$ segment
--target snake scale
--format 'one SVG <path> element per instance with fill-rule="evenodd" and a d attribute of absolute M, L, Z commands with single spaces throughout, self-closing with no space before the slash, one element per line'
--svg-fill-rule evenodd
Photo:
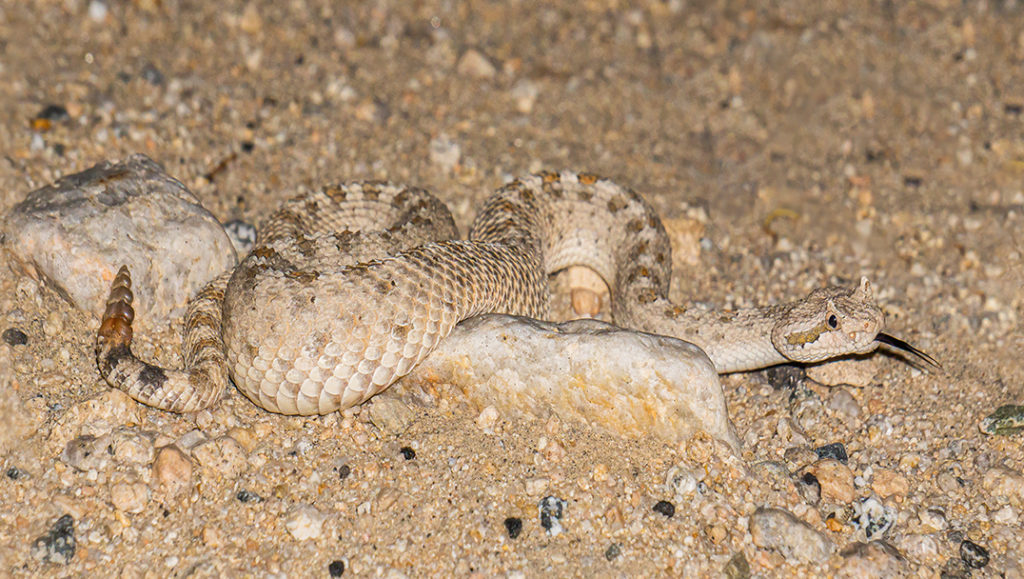
<path fill-rule="evenodd" d="M 263 224 L 257 244 L 235 269 L 215 278 L 191 300 L 184 322 L 184 370 L 168 370 L 138 359 L 131 350 L 133 312 L 130 274 L 123 266 L 114 279 L 96 342 L 97 363 L 105 380 L 144 404 L 175 412 L 194 412 L 218 401 L 230 380 L 260 408 L 286 414 L 324 414 L 362 403 L 411 371 L 461 320 L 484 313 L 503 313 L 545 318 L 549 311 L 548 275 L 575 264 L 590 267 L 606 281 L 611 291 L 613 320 L 620 326 L 684 339 L 704 349 L 720 373 L 750 370 L 792 361 L 811 362 L 872 351 L 882 342 L 936 363 L 928 355 L 883 332 L 884 317 L 865 278 L 857 288 L 822 288 L 792 303 L 727 312 L 710 312 L 674 304 L 667 300 L 672 263 L 669 239 L 658 215 L 640 195 L 607 179 L 566 172 L 532 175 L 507 183 L 486 200 L 465 241 L 460 239 L 448 208 L 425 190 L 379 182 L 359 182 L 325 188 L 289 200 Z"/>

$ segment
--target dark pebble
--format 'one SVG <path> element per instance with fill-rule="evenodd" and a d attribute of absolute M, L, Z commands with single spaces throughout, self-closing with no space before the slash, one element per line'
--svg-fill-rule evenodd
<path fill-rule="evenodd" d="M 22 331 L 16 328 L 8 328 L 2 332 L 2 338 L 4 342 L 11 346 L 26 345 L 29 337 Z"/>
<path fill-rule="evenodd" d="M 400 452 L 405 460 L 412 460 L 416 458 L 416 453 L 411 447 L 405 446 L 400 449 Z"/>
<path fill-rule="evenodd" d="M 984 567 L 989 563 L 990 557 L 987 549 L 969 540 L 964 540 L 960 545 L 959 553 L 962 560 L 970 567 L 976 569 L 980 569 Z"/>
<path fill-rule="evenodd" d="M 904 176 L 904 185 L 908 187 L 920 187 L 923 183 L 923 178 L 916 176 Z"/>
<path fill-rule="evenodd" d="M 617 543 L 613 543 L 609 545 L 604 554 L 606 560 L 611 561 L 620 556 L 621 554 L 621 544 Z"/>
<path fill-rule="evenodd" d="M 669 501 L 661 500 L 656 503 L 653 507 L 654 511 L 663 515 L 668 518 L 671 518 L 675 513 L 675 508 L 673 504 Z"/>
<path fill-rule="evenodd" d="M 244 503 L 258 503 L 263 501 L 263 498 L 257 494 L 247 490 L 242 490 L 237 492 L 235 496 L 238 501 Z"/>
<path fill-rule="evenodd" d="M 835 459 L 846 465 L 848 459 L 848 455 L 844 445 L 841 443 L 832 443 L 813 449 L 819 459 Z"/>
<path fill-rule="evenodd" d="M 159 86 L 163 84 L 165 79 L 163 74 L 153 63 L 147 63 L 143 68 L 141 72 L 141 77 L 148 83 L 154 86 Z"/>
<path fill-rule="evenodd" d="M 517 517 L 507 517 L 503 523 L 509 537 L 512 539 L 518 538 L 522 530 L 522 520 Z"/>
<path fill-rule="evenodd" d="M 766 377 L 769 384 L 776 390 L 794 390 L 802 384 L 806 378 L 806 373 L 803 367 L 795 365 L 784 364 L 771 367 L 766 370 Z"/>
<path fill-rule="evenodd" d="M 345 563 L 341 560 L 333 560 L 328 566 L 328 572 L 331 577 L 340 577 L 344 574 L 345 568 Z"/>
<path fill-rule="evenodd" d="M 344 464 L 337 468 L 337 472 L 340 480 L 344 480 L 349 477 L 351 473 L 351 469 L 349 465 Z"/>
<path fill-rule="evenodd" d="M 40 112 L 35 115 L 35 119 L 43 120 L 53 122 L 62 122 L 70 119 L 70 115 L 65 107 L 57 104 L 51 104 L 44 107 Z"/>
<path fill-rule="evenodd" d="M 65 514 L 58 519 L 47 533 L 43 534 L 33 542 L 32 553 L 34 558 L 47 562 L 66 565 L 72 561 L 76 551 L 76 540 L 74 536 L 74 520 L 72 516 Z"/>
<path fill-rule="evenodd" d="M 946 537 L 948 541 L 955 543 L 959 543 L 965 540 L 964 536 L 962 531 L 956 529 L 952 529 L 947 532 Z"/>
<path fill-rule="evenodd" d="M 9 467 L 5 473 L 8 478 L 12 480 L 18 480 L 27 477 L 28 473 L 22 470 L 17 467 Z"/>
<path fill-rule="evenodd" d="M 1004 111 L 1009 114 L 1014 115 L 1021 115 L 1024 110 L 1024 104 L 1014 103 L 1004 103 Z"/>
<path fill-rule="evenodd" d="M 242 152 L 246 153 L 250 153 L 254 150 L 255 144 L 251 141 L 243 141 L 240 146 Z"/>

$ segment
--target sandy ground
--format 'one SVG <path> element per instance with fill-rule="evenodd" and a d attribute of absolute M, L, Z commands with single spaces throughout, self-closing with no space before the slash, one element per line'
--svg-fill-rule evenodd
<path fill-rule="evenodd" d="M 301 420 L 267 415 L 234 392 L 215 410 L 182 417 L 144 409 L 109 392 L 90 358 L 96 317 L 70 308 L 53 292 L 0 267 L 0 325 L 25 333 L 26 345 L 0 343 L 5 431 L 0 488 L 0 576 L 327 576 L 331 573 L 360 576 L 708 576 L 728 571 L 730 577 L 900 573 L 924 577 L 971 574 L 960 554 L 965 539 L 985 548 L 991 560 L 973 576 L 1022 576 L 1024 548 L 1023 436 L 982 435 L 977 424 L 1000 405 L 1024 403 L 1022 252 L 1024 190 L 1024 6 L 1014 1 L 780 2 L 400 2 L 107 0 L 2 1 L 0 8 L 0 211 L 60 176 L 136 152 L 148 154 L 193 190 L 219 219 L 256 223 L 281 200 L 309 187 L 358 178 L 383 178 L 427 187 L 449 203 L 463 232 L 481 199 L 511 176 L 547 168 L 584 170 L 608 176 L 645 194 L 670 223 L 703 211 L 708 223 L 697 255 L 678 257 L 673 296 L 727 307 L 785 301 L 824 285 L 871 279 L 888 315 L 889 330 L 940 359 L 946 372 L 922 372 L 894 356 L 878 355 L 831 372 L 859 386 L 772 389 L 764 372 L 730 376 L 724 381 L 731 412 L 744 444 L 742 465 L 722 459 L 700 441 L 678 447 L 597 433 L 583 425 L 502 417 L 489 432 L 459 402 L 418 409 L 403 432 L 380 430 L 360 414 Z M 790 551 L 760 548 L 749 530 L 750 516 L 763 505 L 788 509 L 837 546 L 831 556 L 806 561 Z M 863 557 L 851 505 L 873 494 L 897 516 L 881 539 L 897 550 Z M 848 472 L 818 474 L 824 497 L 814 501 L 799 484 L 812 449 L 838 441 L 849 451 Z M 32 544 L 66 514 L 72 515 L 76 550 L 65 562 L 41 562 Z M 541 526 L 536 505 L 548 494 L 566 500 L 562 534 L 550 537 Z M 64 444 L 84 432 L 112 438 L 103 457 L 68 458 Z M 154 467 L 156 448 L 208 440 L 205 455 Z M 701 484 L 676 496 L 663 483 L 674 464 L 696 472 Z M 671 519 L 652 507 L 662 499 L 675 505 Z M 521 535 L 509 537 L 507 518 L 521 519 Z M 38 119 L 49 104 L 67 111 Z"/>

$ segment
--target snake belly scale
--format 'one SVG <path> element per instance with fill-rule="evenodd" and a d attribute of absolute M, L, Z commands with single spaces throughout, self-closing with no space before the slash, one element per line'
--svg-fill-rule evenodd
<path fill-rule="evenodd" d="M 462 319 L 485 313 L 502 313 L 544 318 L 548 312 L 548 275 L 575 264 L 594 269 L 611 288 L 613 319 L 620 326 L 681 338 L 704 348 L 720 373 L 749 370 L 789 361 L 812 362 L 845 355 L 867 353 L 883 342 L 932 360 L 902 341 L 882 333 L 884 318 L 865 279 L 857 288 L 824 288 L 788 304 L 730 312 L 708 312 L 668 302 L 672 250 L 659 216 L 640 195 L 613 182 L 584 174 L 561 172 L 527 176 L 504 185 L 485 202 L 466 240 L 459 240 L 452 217 L 444 204 L 422 189 L 375 182 L 357 182 L 312 192 L 288 201 L 263 224 L 256 246 L 235 269 L 213 280 L 191 300 L 184 324 L 184 370 L 168 370 L 140 360 L 131 352 L 133 310 L 130 274 L 124 267 L 115 277 L 95 345 L 98 365 L 106 380 L 142 403 L 174 412 L 197 411 L 218 401 L 230 380 L 260 408 L 286 414 L 324 414 L 362 403 L 413 370 Z"/>

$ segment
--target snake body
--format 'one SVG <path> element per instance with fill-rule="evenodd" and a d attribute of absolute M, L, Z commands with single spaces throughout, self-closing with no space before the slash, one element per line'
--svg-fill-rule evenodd
<path fill-rule="evenodd" d="M 213 280 L 191 300 L 184 324 L 184 370 L 168 370 L 140 360 L 131 351 L 133 312 L 130 273 L 123 267 L 115 278 L 96 343 L 97 364 L 107 381 L 145 404 L 176 412 L 199 411 L 218 400 L 231 379 L 252 402 L 270 411 L 288 414 L 324 414 L 362 403 L 411 371 L 463 319 L 489 312 L 546 318 L 549 299 L 548 275 L 575 264 L 590 267 L 606 281 L 612 294 L 612 315 L 619 326 L 686 339 L 704 349 L 720 373 L 749 370 L 789 361 L 809 362 L 875 350 L 885 320 L 865 279 L 857 288 L 824 288 L 788 304 L 728 312 L 709 312 L 670 303 L 668 296 L 672 257 L 668 236 L 657 214 L 640 195 L 609 180 L 564 171 L 523 177 L 500 188 L 485 202 L 465 241 L 458 238 L 452 215 L 441 202 L 422 189 L 375 182 L 360 182 L 321 189 L 286 202 L 262 227 L 256 246 L 235 269 Z"/>

